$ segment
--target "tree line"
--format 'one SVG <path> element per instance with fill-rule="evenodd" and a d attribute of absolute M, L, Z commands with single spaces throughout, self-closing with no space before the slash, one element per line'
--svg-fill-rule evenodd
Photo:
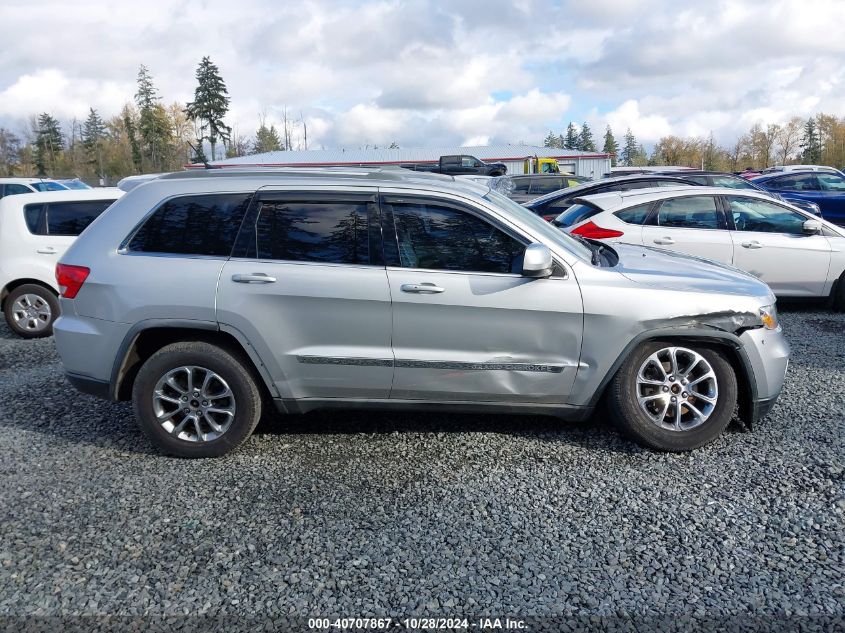
<path fill-rule="evenodd" d="M 126 175 L 181 170 L 186 163 L 213 160 L 228 157 L 308 147 L 307 125 L 300 112 L 298 119 L 284 107 L 280 128 L 267 124 L 265 115 L 259 116 L 259 126 L 253 137 L 242 136 L 225 123 L 230 101 L 228 90 L 217 66 L 206 55 L 197 66 L 194 99 L 187 103 L 164 104 L 148 68 L 142 64 L 138 70 L 136 94 L 117 114 L 105 119 L 96 109 L 90 108 L 86 119 L 63 123 L 47 111 L 32 117 L 22 135 L 0 126 L 0 176 L 77 177 L 110 185 Z M 747 167 L 755 169 L 793 162 L 845 166 L 845 118 L 819 113 L 805 120 L 797 116 L 782 124 L 755 124 L 729 147 L 718 145 L 712 132 L 707 138 L 663 136 L 648 153 L 629 128 L 619 144 L 609 124 L 606 128 L 601 151 L 612 155 L 612 164 L 631 166 L 681 165 L 720 171 L 738 171 Z M 597 143 L 588 124 L 569 123 L 564 133 L 549 132 L 544 141 L 544 146 L 597 153 Z"/>
<path fill-rule="evenodd" d="M 181 170 L 186 163 L 221 159 L 221 153 L 227 157 L 292 148 L 297 123 L 285 110 L 281 131 L 273 125 L 267 126 L 263 117 L 254 138 L 244 138 L 225 123 L 230 101 L 227 88 L 218 68 L 209 57 L 203 57 L 196 71 L 197 83 L 193 100 L 185 104 L 163 102 L 149 69 L 142 63 L 137 74 L 137 90 L 131 102 L 126 103 L 118 114 L 105 118 L 93 106 L 84 120 L 75 119 L 64 125 L 48 111 L 32 116 L 22 135 L 0 126 L 0 176 L 78 177 L 91 182 L 113 183 L 127 175 Z"/>
<path fill-rule="evenodd" d="M 757 122 L 728 147 L 718 145 L 712 132 L 707 138 L 693 136 L 684 138 L 672 134 L 659 139 L 650 154 L 637 140 L 629 127 L 625 134 L 620 148 L 609 125 L 606 129 L 602 151 L 613 155 L 612 164 L 628 166 L 653 166 L 670 165 L 685 166 L 715 171 L 740 171 L 747 168 L 756 169 L 792 163 L 819 164 L 841 167 L 845 164 L 845 118 L 839 118 L 834 115 L 820 113 L 805 119 L 793 117 L 783 124 L 774 123 L 766 125 Z M 597 151 L 590 128 L 585 122 L 579 129 L 570 121 L 565 134 L 548 133 L 543 146 L 588 151 Z"/>

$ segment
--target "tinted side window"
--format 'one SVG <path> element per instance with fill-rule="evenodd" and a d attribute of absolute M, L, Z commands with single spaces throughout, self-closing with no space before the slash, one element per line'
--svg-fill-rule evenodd
<path fill-rule="evenodd" d="M 255 226 L 256 241 L 255 254 L 258 259 L 365 265 L 371 262 L 370 254 L 368 224 L 368 204 L 363 202 L 307 201 L 263 201 Z"/>
<path fill-rule="evenodd" d="M 530 179 L 526 178 L 512 178 L 513 186 L 512 193 L 528 193 L 530 183 Z"/>
<path fill-rule="evenodd" d="M 820 186 L 815 175 L 811 174 L 798 174 L 800 175 L 785 176 L 774 179 L 768 182 L 768 186 L 774 189 L 792 191 L 811 191 L 820 190 Z"/>
<path fill-rule="evenodd" d="M 24 185 L 18 184 L 5 184 L 4 195 L 10 195 L 31 193 L 34 191 Z"/>
<path fill-rule="evenodd" d="M 250 200 L 252 194 L 214 194 L 177 197 L 165 202 L 147 219 L 128 244 L 128 250 L 137 252 L 228 257 L 231 253 L 234 242 Z"/>
<path fill-rule="evenodd" d="M 740 189 L 755 189 L 755 187 L 748 181 L 744 178 L 731 176 L 722 175 L 720 176 L 713 176 L 713 185 L 716 186 Z"/>
<path fill-rule="evenodd" d="M 24 206 L 24 216 L 27 227 L 30 233 L 34 235 L 42 235 L 46 234 L 45 221 L 45 216 L 46 204 L 30 204 Z"/>
<path fill-rule="evenodd" d="M 694 182 L 700 185 L 709 185 L 707 176 L 697 175 L 691 176 L 685 175 L 683 179 Z M 681 183 L 676 183 L 679 184 Z"/>
<path fill-rule="evenodd" d="M 475 272 L 506 273 L 521 273 L 524 245 L 485 221 L 471 214 L 448 206 L 425 201 L 392 200 L 387 198 L 386 205 L 393 214 L 399 248 L 400 265 L 404 267 Z"/>
<path fill-rule="evenodd" d="M 96 200 L 90 201 L 51 203 L 47 204 L 46 221 L 47 234 L 58 236 L 77 236 L 107 208 L 112 204 L 115 200 Z"/>
<path fill-rule="evenodd" d="M 644 224 L 654 203 L 649 202 L 618 211 L 614 215 L 626 223 L 640 225 Z"/>
<path fill-rule="evenodd" d="M 740 231 L 769 232 L 803 235 L 803 225 L 806 219 L 803 215 L 776 204 L 754 198 L 743 198 L 731 197 L 727 199 L 736 229 Z"/>
<path fill-rule="evenodd" d="M 566 227 L 572 226 L 580 222 L 596 215 L 601 212 L 600 208 L 584 204 L 574 204 L 565 211 L 560 214 L 554 221 L 555 226 Z"/>
<path fill-rule="evenodd" d="M 562 179 L 558 177 L 540 177 L 532 180 L 530 190 L 532 194 L 540 195 L 559 190 L 563 187 Z"/>
<path fill-rule="evenodd" d="M 715 198 L 711 196 L 691 196 L 687 197 L 664 200 L 660 205 L 657 216 L 657 225 L 665 227 L 708 229 L 720 229 L 719 216 Z"/>

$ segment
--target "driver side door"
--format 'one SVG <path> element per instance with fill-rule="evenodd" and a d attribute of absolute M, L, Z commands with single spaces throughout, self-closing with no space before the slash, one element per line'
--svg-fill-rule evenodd
<path fill-rule="evenodd" d="M 381 203 L 387 273 L 393 308 L 393 347 L 395 366 L 391 399 L 414 400 L 531 403 L 566 403 L 578 366 L 582 334 L 582 302 L 577 283 L 570 273 L 539 279 L 521 276 L 522 255 L 530 240 L 502 224 L 481 209 L 459 200 L 427 194 L 413 195 L 400 191 L 382 190 Z"/>

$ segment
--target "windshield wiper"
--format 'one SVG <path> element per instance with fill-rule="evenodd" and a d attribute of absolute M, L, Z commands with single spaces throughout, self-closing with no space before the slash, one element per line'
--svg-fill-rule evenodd
<path fill-rule="evenodd" d="M 591 264 L 601 266 L 602 263 L 601 254 L 604 250 L 603 246 L 595 244 L 579 235 L 575 234 L 569 233 L 570 237 L 574 238 L 586 246 L 591 252 Z"/>

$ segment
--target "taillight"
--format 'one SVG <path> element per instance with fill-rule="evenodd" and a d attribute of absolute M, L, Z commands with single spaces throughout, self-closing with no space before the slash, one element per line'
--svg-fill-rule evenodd
<path fill-rule="evenodd" d="M 71 299 L 75 298 L 90 273 L 90 269 L 86 267 L 80 266 L 68 265 L 59 263 L 56 267 L 56 277 L 62 297 Z"/>
<path fill-rule="evenodd" d="M 595 239 L 604 239 L 623 236 L 625 234 L 621 231 L 600 227 L 590 221 L 572 230 L 571 232 L 586 238 Z"/>
<path fill-rule="evenodd" d="M 543 215 L 542 217 L 545 221 L 550 222 L 555 219 L 558 215 L 559 214 L 554 214 L 550 215 Z"/>

